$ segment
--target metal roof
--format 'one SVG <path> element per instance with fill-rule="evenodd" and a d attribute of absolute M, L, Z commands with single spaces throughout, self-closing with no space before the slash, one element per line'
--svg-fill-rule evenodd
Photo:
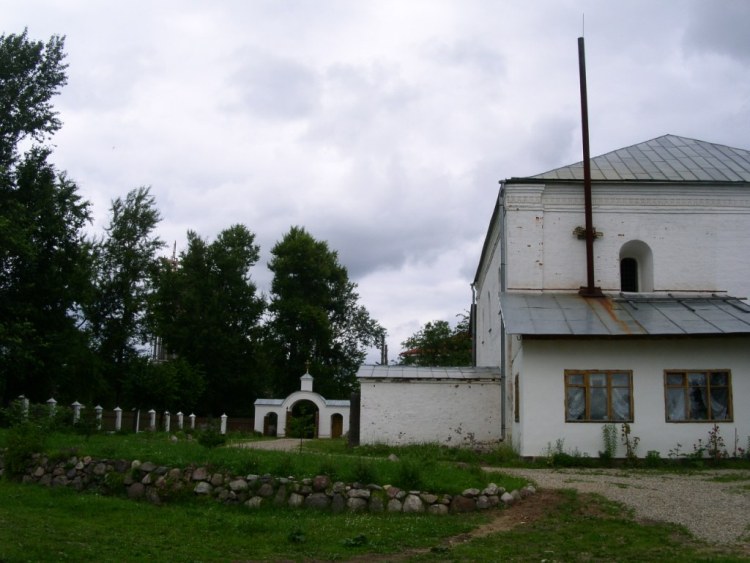
<path fill-rule="evenodd" d="M 544 336 L 622 336 L 667 335 L 742 334 L 750 334 L 750 307 L 738 298 L 726 296 L 713 296 L 683 297 L 648 294 L 623 294 L 601 298 L 585 298 L 573 293 L 501 293 L 500 304 L 507 332 L 513 334 Z"/>
<path fill-rule="evenodd" d="M 591 158 L 591 180 L 610 181 L 634 181 L 729 182 L 750 182 L 750 151 L 672 135 L 666 135 Z M 579 162 L 530 177 L 534 179 L 551 180 L 583 180 L 583 162 Z"/>
<path fill-rule="evenodd" d="M 493 380 L 501 378 L 501 370 L 496 367 L 427 367 L 405 366 L 400 365 L 386 366 L 361 366 L 357 373 L 357 379 L 384 379 L 407 380 L 415 379 L 422 380 Z"/>
<path fill-rule="evenodd" d="M 257 406 L 280 406 L 284 403 L 285 399 L 271 399 L 259 398 L 253 403 Z M 350 407 L 350 400 L 331 400 L 323 399 L 326 406 L 333 407 Z"/>
<path fill-rule="evenodd" d="M 326 406 L 333 407 L 350 407 L 350 401 L 348 400 L 325 400 L 325 402 Z"/>

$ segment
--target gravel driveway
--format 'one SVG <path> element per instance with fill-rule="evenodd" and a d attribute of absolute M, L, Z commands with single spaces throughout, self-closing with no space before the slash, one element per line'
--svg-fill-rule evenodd
<path fill-rule="evenodd" d="M 696 472 L 688 475 L 668 474 L 643 470 L 633 471 L 617 469 L 522 469 L 496 468 L 497 471 L 526 478 L 532 481 L 540 488 L 562 489 L 573 488 L 586 493 L 597 493 L 633 508 L 638 518 L 665 521 L 683 525 L 698 538 L 714 543 L 750 545 L 750 471 L 736 470 L 716 470 Z"/>
<path fill-rule="evenodd" d="M 560 489 L 573 488 L 585 493 L 596 493 L 634 508 L 637 518 L 664 521 L 683 525 L 698 538 L 713 543 L 750 545 L 750 470 L 720 470 L 700 471 L 689 474 L 673 474 L 644 470 L 602 469 L 524 469 L 503 467 L 490 469 L 529 479 L 539 488 Z M 236 446 L 243 447 L 288 451 L 299 448 L 300 439 L 283 438 L 275 440 L 245 442 Z"/>

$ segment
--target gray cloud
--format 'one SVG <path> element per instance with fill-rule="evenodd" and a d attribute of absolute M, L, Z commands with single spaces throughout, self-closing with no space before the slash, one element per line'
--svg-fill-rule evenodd
<path fill-rule="evenodd" d="M 691 12 L 690 20 L 684 34 L 684 41 L 685 49 L 692 55 L 711 53 L 726 56 L 746 65 L 750 60 L 750 34 L 748 30 L 750 23 L 750 3 L 738 1 L 717 2 L 699 2 Z"/>
<path fill-rule="evenodd" d="M 451 320 L 470 303 L 469 289 L 501 178 L 531 175 L 580 160 L 580 115 L 576 40 L 585 13 L 592 153 L 598 154 L 669 132 L 750 149 L 750 75 L 743 70 L 750 56 L 747 3 L 689 1 L 678 4 L 640 0 L 617 4 L 542 1 L 527 5 L 481 0 L 460 3 L 444 0 L 367 2 L 199 2 L 191 0 L 117 3 L 0 0 L 4 32 L 18 32 L 28 25 L 31 36 L 44 39 L 53 33 L 67 34 L 71 82 L 58 101 L 65 128 L 55 137 L 55 161 L 81 185 L 82 195 L 93 202 L 97 229 L 105 222 L 110 200 L 140 185 L 151 185 L 163 215 L 161 237 L 182 247 L 188 227 L 209 239 L 236 222 L 255 231 L 263 256 L 252 275 L 264 290 L 271 280 L 266 265 L 271 247 L 294 225 L 301 225 L 335 249 L 359 285 L 363 302 L 390 331 L 391 357 L 398 353 L 398 344 L 430 319 Z"/>
<path fill-rule="evenodd" d="M 302 64 L 293 60 L 246 48 L 235 55 L 241 61 L 228 86 L 236 91 L 237 101 L 241 108 L 263 118 L 272 119 L 297 119 L 309 117 L 318 107 L 320 94 L 320 82 L 314 71 Z"/>

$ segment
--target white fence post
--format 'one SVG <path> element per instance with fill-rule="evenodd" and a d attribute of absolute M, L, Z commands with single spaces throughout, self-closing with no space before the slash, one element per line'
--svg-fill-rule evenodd
<path fill-rule="evenodd" d="M 183 430 L 183 427 L 184 415 L 180 410 L 177 414 L 178 431 L 179 430 Z"/>
<path fill-rule="evenodd" d="M 73 423 L 75 424 L 79 421 L 81 412 L 81 409 L 86 407 L 77 401 L 76 401 L 71 405 L 73 409 Z"/>
<path fill-rule="evenodd" d="M 22 413 L 23 418 L 28 418 L 29 408 L 29 399 L 24 395 L 20 395 L 18 398 L 19 402 L 20 400 Z"/>
<path fill-rule="evenodd" d="M 227 424 L 227 418 L 228 418 L 226 414 L 221 415 L 221 421 L 220 432 L 222 435 L 226 434 Z"/>
<path fill-rule="evenodd" d="M 102 424 L 102 417 L 103 407 L 100 405 L 96 405 L 98 406 L 95 406 L 97 430 L 101 430 Z"/>
<path fill-rule="evenodd" d="M 191 413 L 189 416 L 191 429 L 195 430 L 195 423 L 196 415 Z"/>
<path fill-rule="evenodd" d="M 155 431 L 156 429 L 156 410 L 152 409 L 148 411 L 149 417 L 149 430 L 151 431 Z"/>
<path fill-rule="evenodd" d="M 49 398 L 46 402 L 49 408 L 49 413 L 50 417 L 54 417 L 56 413 L 57 401 L 53 398 Z"/>
<path fill-rule="evenodd" d="M 170 422 L 171 416 L 169 411 L 165 411 L 164 415 L 165 419 L 164 422 L 165 428 L 165 432 L 170 432 Z"/>
<path fill-rule="evenodd" d="M 115 431 L 118 432 L 121 430 L 122 416 L 122 410 L 119 406 L 114 409 L 115 415 Z"/>

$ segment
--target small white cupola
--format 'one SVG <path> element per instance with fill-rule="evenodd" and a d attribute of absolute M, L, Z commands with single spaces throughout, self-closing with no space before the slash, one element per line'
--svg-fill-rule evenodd
<path fill-rule="evenodd" d="M 309 372 L 309 361 L 306 364 L 306 371 L 304 375 L 300 377 L 301 385 L 301 391 L 305 391 L 312 392 L 313 390 L 313 378 Z"/>

